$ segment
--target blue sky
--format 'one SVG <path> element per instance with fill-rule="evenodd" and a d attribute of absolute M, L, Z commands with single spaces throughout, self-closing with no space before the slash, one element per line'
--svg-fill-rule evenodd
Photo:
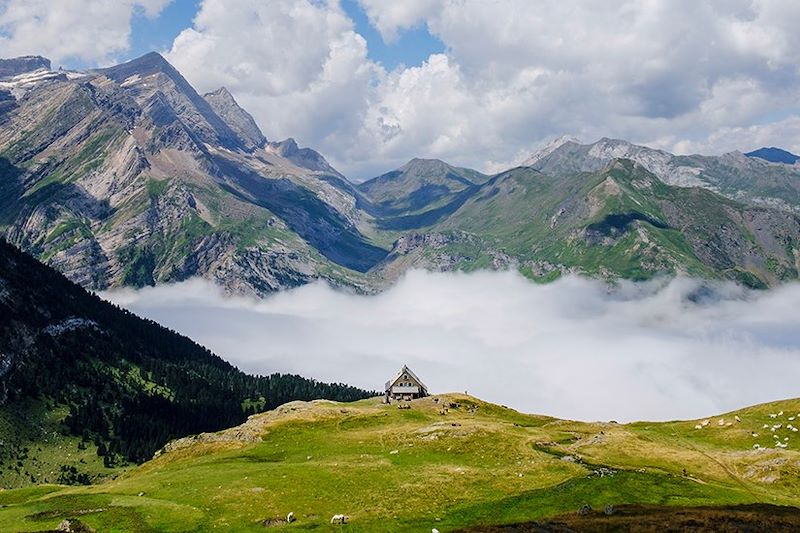
<path fill-rule="evenodd" d="M 295 138 L 301 145 L 316 148 L 344 174 L 361 180 L 397 167 L 414 157 L 432 157 L 491 173 L 528 159 L 532 151 L 565 134 L 590 142 L 602 137 L 620 138 L 677 153 L 717 154 L 767 145 L 800 152 L 800 1 L 774 0 L 767 2 L 718 2 L 630 0 L 601 6 L 594 0 L 227 0 L 0 0 L 0 58 L 39 53 L 66 67 L 79 69 L 129 60 L 153 50 L 167 52 L 167 58 L 200 93 L 225 85 L 253 116 L 269 139 Z M 176 36 L 192 26 L 202 4 L 203 26 L 176 43 Z M 145 8 L 159 16 L 147 19 Z M 386 43 L 381 36 L 397 36 Z"/>
<path fill-rule="evenodd" d="M 354 23 L 355 29 L 367 42 L 369 58 L 380 63 L 388 70 L 392 70 L 401 65 L 408 67 L 419 65 L 433 53 L 443 52 L 446 48 L 441 41 L 430 34 L 425 24 L 401 31 L 397 39 L 390 43 L 385 43 L 379 33 L 370 23 L 365 12 L 356 0 L 342 0 L 342 7 Z M 171 2 L 157 18 L 150 19 L 141 14 L 133 17 L 131 31 L 131 48 L 127 54 L 127 59 L 135 58 L 151 51 L 162 51 L 170 48 L 175 37 L 183 30 L 192 26 L 192 21 L 200 6 L 201 0 L 181 0 Z M 80 68 L 92 65 L 68 62 L 67 67 Z"/>

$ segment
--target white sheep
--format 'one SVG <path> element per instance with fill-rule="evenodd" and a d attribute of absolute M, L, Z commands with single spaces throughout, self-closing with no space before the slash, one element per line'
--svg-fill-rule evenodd
<path fill-rule="evenodd" d="M 737 415 L 735 415 L 734 418 L 736 422 L 741 422 L 741 420 L 739 416 Z"/>
<path fill-rule="evenodd" d="M 703 426 L 699 424 L 698 423 L 695 427 L 696 430 L 699 430 L 703 428 Z"/>
<path fill-rule="evenodd" d="M 291 523 L 295 521 L 296 520 L 295 516 L 293 512 L 289 512 L 286 519 L 287 523 Z"/>
<path fill-rule="evenodd" d="M 333 524 L 346 524 L 347 522 L 347 517 L 343 514 L 335 514 L 331 519 L 330 523 Z"/>

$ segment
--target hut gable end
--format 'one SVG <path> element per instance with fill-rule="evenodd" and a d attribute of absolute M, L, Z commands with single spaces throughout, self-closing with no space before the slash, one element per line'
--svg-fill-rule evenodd
<path fill-rule="evenodd" d="M 387 398 L 402 399 L 411 399 L 420 398 L 428 395 L 427 388 L 420 378 L 412 371 L 407 366 L 403 366 L 397 374 L 385 384 L 385 393 Z"/>

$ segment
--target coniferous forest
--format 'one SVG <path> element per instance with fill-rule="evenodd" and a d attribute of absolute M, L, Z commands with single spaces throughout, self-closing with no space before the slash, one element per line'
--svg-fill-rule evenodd
<path fill-rule="evenodd" d="M 246 374 L 188 338 L 100 299 L 6 242 L 0 240 L 0 410 L 15 409 L 33 400 L 68 409 L 63 430 L 95 444 L 106 465 L 145 461 L 171 439 L 207 431 L 214 431 L 242 423 L 248 416 L 292 400 L 328 399 L 346 401 L 364 398 L 373 393 L 342 384 L 327 384 L 295 375 L 275 374 L 260 377 Z"/>

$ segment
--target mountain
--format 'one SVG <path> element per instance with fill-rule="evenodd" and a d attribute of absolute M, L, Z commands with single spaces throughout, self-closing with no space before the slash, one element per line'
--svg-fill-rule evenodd
<path fill-rule="evenodd" d="M 569 272 L 608 278 L 646 279 L 661 273 L 693 275 L 708 278 L 729 278 L 757 288 L 798 277 L 798 247 L 800 243 L 800 217 L 789 212 L 742 204 L 702 188 L 669 186 L 640 164 L 625 159 L 612 161 L 599 171 L 581 172 L 562 177 L 523 166 L 497 175 L 478 189 L 452 214 L 423 233 L 403 235 L 382 266 L 390 278 L 409 268 L 451 269 L 504 268 L 514 265 L 533 279 L 549 280 Z"/>
<path fill-rule="evenodd" d="M 239 106 L 231 93 L 224 86 L 216 91 L 204 94 L 203 97 L 219 117 L 228 124 L 249 150 L 253 150 L 264 146 L 268 141 L 261 131 L 253 118 L 249 113 Z"/>
<path fill-rule="evenodd" d="M 100 531 L 262 531 L 266 528 L 408 532 L 439 531 L 793 531 L 800 527 L 800 495 L 797 490 L 800 465 L 797 433 L 792 431 L 800 400 L 788 400 L 750 407 L 700 420 L 619 424 L 614 422 L 578 422 L 522 413 L 463 394 L 441 394 L 408 403 L 408 410 L 382 404 L 378 397 L 351 403 L 294 402 L 253 417 L 237 428 L 172 442 L 153 460 L 112 481 L 91 487 L 47 487 L 0 492 L 0 529 L 7 531 L 51 531 L 64 520 Z M 349 517 L 345 527 L 329 524 L 336 513 Z M 286 524 L 290 512 L 296 523 Z"/>
<path fill-rule="evenodd" d="M 358 190 L 371 202 L 379 216 L 378 226 L 383 229 L 401 230 L 430 224 L 445 217 L 450 213 L 481 184 L 488 180 L 489 176 L 467 168 L 454 167 L 440 160 L 416 158 L 410 161 L 398 169 L 371 179 L 358 185 Z"/>
<path fill-rule="evenodd" d="M 0 59 L 0 79 L 5 79 L 40 70 L 51 71 L 51 61 L 41 56 L 24 56 L 22 57 L 7 59 Z"/>
<path fill-rule="evenodd" d="M 291 375 L 252 376 L 245 374 L 187 338 L 116 307 L 79 287 L 58 273 L 0 239 L 0 443 L 0 487 L 6 488 L 34 483 L 85 483 L 117 473 L 128 461 L 140 462 L 148 459 L 169 440 L 194 433 L 217 430 L 243 422 L 248 415 L 296 399 L 327 398 L 345 400 L 364 398 L 368 393 L 345 385 L 330 385 Z"/>
<path fill-rule="evenodd" d="M 753 286 L 767 286 L 798 277 L 796 212 L 800 212 L 800 166 L 779 165 L 741 154 L 679 156 L 620 140 L 603 139 L 588 146 L 568 137 L 555 140 L 519 167 L 491 176 L 433 159 L 413 159 L 402 167 L 355 186 L 319 153 L 292 140 L 268 141 L 250 115 L 224 87 L 202 96 L 162 56 L 152 53 L 120 65 L 86 72 L 50 72 L 42 59 L 11 61 L 8 71 L 35 70 L 0 79 L 0 235 L 89 289 L 153 285 L 202 276 L 235 293 L 262 295 L 321 279 L 365 294 L 380 290 L 411 268 L 452 269 L 513 268 L 541 281 L 572 272 L 607 278 L 624 277 L 643 279 L 664 273 L 682 273 L 741 281 Z"/>
<path fill-rule="evenodd" d="M 792 165 L 796 163 L 800 160 L 800 157 L 792 153 L 776 147 L 763 147 L 751 152 L 745 153 L 746 156 L 754 158 L 758 158 L 769 162 L 778 163 L 782 163 Z"/>
<path fill-rule="evenodd" d="M 604 138 L 592 144 L 584 144 L 571 140 L 559 143 L 554 149 L 531 156 L 529 166 L 546 174 L 565 176 L 579 172 L 590 172 L 600 170 L 612 160 L 623 158 L 633 160 L 642 165 L 667 184 L 685 187 L 704 187 L 737 200 L 796 211 L 800 211 L 800 168 L 788 166 L 775 166 L 761 159 L 749 157 L 739 152 L 733 152 L 719 156 L 705 156 L 699 155 L 677 156 L 667 152 L 633 144 L 623 140 Z"/>
<path fill-rule="evenodd" d="M 123 285 L 142 286 L 200 276 L 216 281 L 231 291 L 262 294 L 321 278 L 356 287 L 366 283 L 363 273 L 385 256 L 386 250 L 374 244 L 358 192 L 315 151 L 298 147 L 293 140 L 269 144 L 252 119 L 224 89 L 202 96 L 159 54 L 151 53 L 122 65 L 87 72 L 5 84 L 14 100 L 0 119 L 0 234 L 89 289 L 101 289 Z"/>

